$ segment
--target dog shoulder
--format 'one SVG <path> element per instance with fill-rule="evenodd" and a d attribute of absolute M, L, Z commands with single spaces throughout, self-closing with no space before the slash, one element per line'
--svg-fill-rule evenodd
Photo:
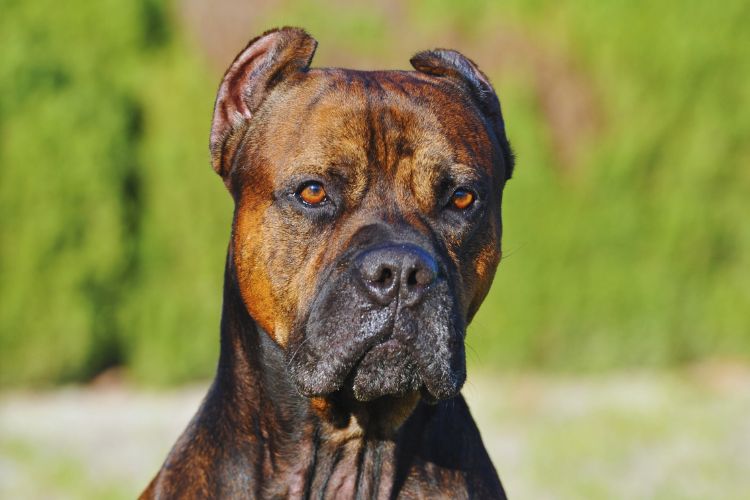
<path fill-rule="evenodd" d="M 212 404 L 212 391 L 195 416 L 173 447 L 160 470 L 139 498 L 144 499 L 199 499 L 220 497 L 225 498 L 235 498 L 246 494 L 261 483 L 254 475 L 257 468 L 254 458 L 257 457 L 257 443 L 235 439 L 234 432 L 236 426 L 223 414 L 221 405 Z"/>

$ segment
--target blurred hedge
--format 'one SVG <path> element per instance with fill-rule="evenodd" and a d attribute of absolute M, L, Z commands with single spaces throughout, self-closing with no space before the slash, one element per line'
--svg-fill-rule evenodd
<path fill-rule="evenodd" d="M 458 46 L 476 57 L 497 84 L 520 164 L 505 196 L 506 256 L 490 295 L 471 328 L 469 358 L 487 367 L 526 366 L 583 369 L 680 363 L 708 356 L 750 357 L 750 145 L 750 39 L 746 28 L 750 15 L 746 1 L 728 0 L 719 8 L 697 1 L 640 4 L 632 2 L 453 2 L 427 0 L 409 3 L 398 20 L 384 8 L 336 5 L 335 11 L 314 2 L 288 3 L 255 19 L 247 37 L 275 24 L 303 24 L 322 41 L 318 64 L 337 51 L 349 49 L 378 62 L 401 53 L 406 32 L 423 44 Z M 218 70 L 210 70 L 185 36 L 175 6 L 154 0 L 85 2 L 3 1 L 0 19 L 0 304 L 0 385 L 38 384 L 87 379 L 108 367 L 122 365 L 136 378 L 161 384 L 209 375 L 216 361 L 223 261 L 229 230 L 231 202 L 208 165 L 206 142 Z M 603 117 L 600 129 L 572 168 L 564 166 L 555 151 L 543 110 L 527 73 L 493 65 L 493 35 L 508 25 L 573 58 L 577 68 L 593 82 Z"/>
<path fill-rule="evenodd" d="M 580 67 L 595 81 L 604 113 L 604 127 L 575 171 L 566 176 L 546 166 L 555 164 L 537 123 L 528 123 L 537 112 L 534 102 L 506 99 L 512 136 L 519 152 L 519 167 L 505 199 L 506 247 L 512 255 L 501 267 L 489 299 L 475 323 L 477 351 L 487 364 L 593 369 L 630 366 L 659 366 L 696 361 L 709 356 L 749 359 L 750 351 L 750 115 L 750 4 L 741 0 L 724 1 L 720 6 L 698 1 L 616 2 L 518 2 L 520 22 L 576 55 Z"/>
<path fill-rule="evenodd" d="M 0 141 L 0 382 L 5 385 L 87 379 L 106 367 L 127 364 L 141 378 L 162 382 L 209 374 L 214 363 L 224 251 L 230 206 L 221 184 L 208 168 L 206 143 L 215 75 L 208 78 L 205 70 L 174 37 L 173 20 L 163 4 L 148 0 L 127 2 L 78 0 L 67 2 L 4 2 L 0 19 Z"/>

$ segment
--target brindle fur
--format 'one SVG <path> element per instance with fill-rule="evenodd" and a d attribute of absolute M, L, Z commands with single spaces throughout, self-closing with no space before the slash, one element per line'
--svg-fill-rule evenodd
<path fill-rule="evenodd" d="M 212 163 L 236 201 L 226 267 L 221 330 L 221 352 L 216 378 L 198 412 L 141 498 L 504 498 L 504 492 L 460 391 L 465 378 L 464 330 L 487 293 L 500 258 L 502 190 L 514 167 L 497 98 L 486 78 L 471 61 L 455 52 L 441 50 L 419 53 L 411 61 L 417 71 L 361 71 L 308 68 L 317 43 L 302 30 L 289 28 L 268 32 L 252 41 L 227 71 L 218 93 L 211 136 Z M 358 254 L 374 246 L 392 242 L 417 247 L 436 261 L 438 276 L 418 306 L 375 306 L 359 288 L 351 270 Z M 334 202 L 321 209 L 302 208 L 293 193 L 306 179 L 322 182 Z M 453 188 L 474 185 L 479 198 L 469 214 L 445 209 Z"/>

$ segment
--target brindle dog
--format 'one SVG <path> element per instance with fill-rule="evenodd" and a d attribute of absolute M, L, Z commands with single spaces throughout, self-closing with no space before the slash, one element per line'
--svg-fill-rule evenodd
<path fill-rule="evenodd" d="M 250 42 L 227 70 L 216 99 L 210 142 L 213 167 L 221 175 L 236 204 L 226 264 L 220 358 L 216 378 L 198 412 L 141 498 L 504 498 L 503 489 L 460 391 L 466 377 L 464 343 L 466 327 L 487 294 L 501 255 L 501 197 L 514 165 L 496 93 L 474 62 L 451 50 L 422 51 L 410 60 L 416 71 L 359 71 L 309 67 L 317 42 L 301 29 L 287 28 L 268 32 Z"/>

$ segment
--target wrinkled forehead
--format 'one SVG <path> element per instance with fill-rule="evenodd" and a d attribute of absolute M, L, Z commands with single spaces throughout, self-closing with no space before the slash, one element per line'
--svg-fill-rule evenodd
<path fill-rule="evenodd" d="M 266 142 L 271 157 L 283 160 L 284 165 L 276 165 L 284 174 L 301 167 L 308 169 L 324 169 L 332 165 L 375 168 L 382 172 L 396 171 L 406 157 L 412 163 L 439 169 L 463 170 L 465 174 L 491 176 L 499 158 L 498 142 L 492 137 L 482 117 L 471 102 L 456 85 L 448 82 L 440 83 L 414 72 L 361 72 L 346 70 L 327 69 L 309 71 L 301 81 L 282 89 L 271 97 L 268 115 L 264 117 Z"/>

